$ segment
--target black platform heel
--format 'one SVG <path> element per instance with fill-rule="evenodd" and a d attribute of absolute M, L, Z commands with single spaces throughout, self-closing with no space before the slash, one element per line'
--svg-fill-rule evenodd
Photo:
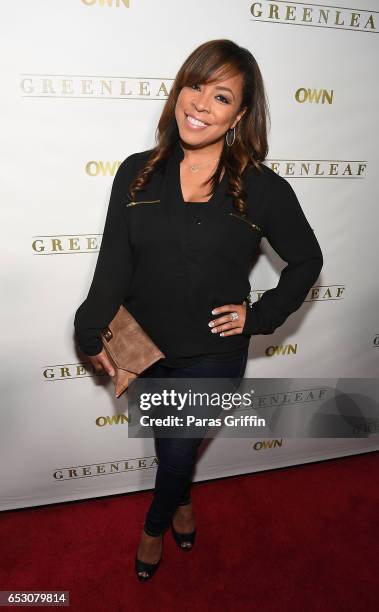
<path fill-rule="evenodd" d="M 135 572 L 137 577 L 139 581 L 143 582 L 149 580 L 156 572 L 161 563 L 162 559 L 163 551 L 163 535 L 162 537 L 162 550 L 160 558 L 157 563 L 149 563 L 141 561 L 136 554 L 135 559 Z"/>
<path fill-rule="evenodd" d="M 171 528 L 174 539 L 180 549 L 186 552 L 191 550 L 195 542 L 196 534 L 196 529 L 191 532 L 185 533 L 177 532 L 174 528 L 171 522 Z M 189 505 L 192 501 L 181 504 L 179 506 Z"/>
<path fill-rule="evenodd" d="M 191 550 L 194 544 L 196 536 L 196 528 L 194 531 L 187 533 L 180 533 L 175 530 L 172 524 L 171 525 L 172 533 L 175 541 L 180 549 L 186 552 Z"/>

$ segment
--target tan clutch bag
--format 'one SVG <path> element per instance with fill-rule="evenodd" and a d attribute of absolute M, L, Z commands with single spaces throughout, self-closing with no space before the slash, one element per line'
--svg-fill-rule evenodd
<path fill-rule="evenodd" d="M 115 388 L 115 396 L 118 398 L 128 387 L 129 383 L 150 366 L 160 359 L 165 357 L 164 353 L 160 350 L 125 307 L 121 305 L 117 313 L 108 326 L 101 331 L 101 335 L 104 348 L 115 370 L 115 374 L 112 378 Z"/>

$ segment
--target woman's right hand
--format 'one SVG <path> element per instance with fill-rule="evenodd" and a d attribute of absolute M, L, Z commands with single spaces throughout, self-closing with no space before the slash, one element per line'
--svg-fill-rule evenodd
<path fill-rule="evenodd" d="M 96 372 L 106 371 L 112 378 L 115 374 L 115 370 L 110 361 L 104 348 L 103 348 L 101 352 L 96 355 L 92 356 L 88 356 L 90 361 L 94 367 Z"/>

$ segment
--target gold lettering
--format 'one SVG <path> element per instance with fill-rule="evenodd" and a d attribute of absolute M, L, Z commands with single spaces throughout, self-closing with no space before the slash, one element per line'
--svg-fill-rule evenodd
<path fill-rule="evenodd" d="M 318 90 L 314 89 L 312 90 L 308 88 L 307 92 L 309 101 L 310 101 L 312 104 L 315 100 L 317 104 L 318 103 L 320 99 L 322 94 L 322 90 Z"/>
<path fill-rule="evenodd" d="M 273 21 L 285 23 L 291 22 L 297 25 L 301 25 L 317 27 L 316 22 L 323 27 L 335 27 L 345 29 L 349 29 L 376 30 L 376 25 L 374 19 L 374 14 L 370 14 L 368 10 L 363 9 L 359 11 L 345 7 L 332 7 L 328 5 L 324 6 L 316 3 L 306 7 L 303 2 L 291 2 L 287 3 L 282 0 L 279 2 L 253 2 L 250 6 L 250 12 L 254 19 L 262 18 L 266 21 Z M 363 13 L 366 22 L 362 25 Z"/>
<path fill-rule="evenodd" d="M 169 93 L 166 86 L 164 82 L 161 82 L 161 84 L 158 90 L 156 95 L 159 96 L 161 91 L 162 91 L 164 96 L 168 97 Z"/>
<path fill-rule="evenodd" d="M 272 169 L 276 172 L 279 173 L 279 163 L 275 163 L 275 162 L 270 164 Z"/>
<path fill-rule="evenodd" d="M 311 291 L 310 295 L 311 299 L 317 299 L 319 295 L 319 288 L 317 287 L 315 287 L 311 289 Z"/>
<path fill-rule="evenodd" d="M 97 245 L 96 238 L 87 237 L 87 249 L 89 250 L 93 250 L 97 248 Z"/>
<path fill-rule="evenodd" d="M 329 23 L 328 22 L 329 16 L 329 10 L 320 9 L 319 20 L 318 22 L 321 23 L 321 16 L 323 19 L 325 24 Z"/>
<path fill-rule="evenodd" d="M 354 13 L 354 11 L 351 15 L 351 21 L 350 25 L 353 27 L 359 27 L 359 21 L 360 13 Z"/>
<path fill-rule="evenodd" d="M 290 175 L 294 175 L 294 171 L 290 171 L 293 170 L 294 170 L 294 163 L 292 162 L 287 162 L 286 165 L 286 174 L 292 176 Z"/>
<path fill-rule="evenodd" d="M 126 87 L 126 83 L 128 83 L 124 80 L 122 80 L 120 81 L 121 85 L 121 92 L 120 90 L 121 95 L 132 95 L 132 90 L 130 90 L 127 92 L 125 91 Z"/>
<path fill-rule="evenodd" d="M 52 245 L 52 251 L 58 251 L 56 250 L 62 251 L 64 250 L 62 246 L 62 244 L 61 240 L 57 238 L 53 238 L 51 241 Z"/>
<path fill-rule="evenodd" d="M 371 29 L 375 30 L 374 18 L 373 20 L 373 15 L 370 15 L 364 27 L 364 29 L 366 29 L 369 23 L 371 27 Z"/>
<path fill-rule="evenodd" d="M 89 94 L 93 95 L 93 90 L 89 88 L 92 86 L 92 80 L 87 79 L 83 79 L 81 80 L 82 88 L 82 93 L 85 94 Z"/>
<path fill-rule="evenodd" d="M 291 20 L 295 21 L 296 19 L 296 14 L 294 14 L 294 11 L 296 11 L 296 7 L 294 6 L 288 6 L 287 4 L 286 11 L 285 20 Z"/>
<path fill-rule="evenodd" d="M 80 245 L 78 244 L 79 238 L 70 238 L 69 241 L 69 250 L 80 250 Z"/>
<path fill-rule="evenodd" d="M 279 15 L 278 13 L 279 9 L 278 5 L 270 4 L 269 7 L 270 11 L 269 14 L 269 18 L 271 19 L 275 17 L 275 19 L 279 19 Z"/>
<path fill-rule="evenodd" d="M 149 83 L 146 81 L 140 81 L 139 84 L 139 95 L 151 95 L 149 90 L 148 89 Z"/>
<path fill-rule="evenodd" d="M 101 90 L 101 94 L 104 95 L 104 87 L 108 92 L 110 94 L 112 94 L 112 84 L 110 80 L 108 81 L 100 80 Z"/>
<path fill-rule="evenodd" d="M 61 366 L 60 371 L 61 378 L 70 377 L 71 377 L 71 375 L 68 367 L 62 367 Z"/>
<path fill-rule="evenodd" d="M 262 15 L 262 5 L 260 2 L 256 2 L 251 5 L 250 10 L 251 14 L 255 17 L 261 17 Z M 259 8 L 258 12 L 256 12 L 256 7 L 260 7 Z"/>
<path fill-rule="evenodd" d="M 345 287 L 341 287 L 337 289 L 337 297 L 341 297 L 342 293 L 345 291 Z"/>
<path fill-rule="evenodd" d="M 316 173 L 315 171 L 316 176 L 324 175 L 324 171 L 320 172 L 319 171 L 320 167 L 320 163 L 317 163 L 316 166 Z"/>
<path fill-rule="evenodd" d="M 65 94 L 72 94 L 74 93 L 73 84 L 73 80 L 71 79 L 63 79 L 62 82 L 62 93 Z M 71 85 L 71 89 L 70 87 Z"/>
<path fill-rule="evenodd" d="M 121 162 L 117 161 L 113 162 L 112 163 L 108 161 L 104 164 L 101 160 L 98 164 L 98 166 L 103 176 L 108 175 L 114 176 Z"/>
<path fill-rule="evenodd" d="M 295 99 L 300 103 L 302 103 L 306 101 L 307 97 L 307 90 L 304 88 L 299 88 L 295 93 Z"/>
<path fill-rule="evenodd" d="M 34 92 L 33 82 L 32 79 L 28 78 L 22 80 L 20 85 L 23 92 L 29 94 Z M 27 87 L 26 83 L 30 83 L 29 87 Z"/>
<path fill-rule="evenodd" d="M 98 3 L 100 7 L 104 7 L 105 6 L 110 8 L 114 6 L 119 7 L 120 7 L 120 3 L 121 4 L 127 8 L 129 8 L 129 0 L 115 0 L 115 5 L 113 0 L 82 0 L 82 3 L 86 5 L 87 6 L 92 6 Z"/>
<path fill-rule="evenodd" d="M 86 173 L 90 175 L 91 176 L 97 176 L 99 173 L 99 166 L 97 162 L 95 161 L 90 161 L 86 164 L 85 169 Z"/>
<path fill-rule="evenodd" d="M 43 244 L 43 241 L 39 239 L 36 240 L 32 242 L 32 249 L 38 252 L 42 252 L 46 249 L 45 248 Z M 40 242 L 40 247 L 39 245 Z"/>
<path fill-rule="evenodd" d="M 52 80 L 50 79 L 43 79 L 42 82 L 42 93 L 47 94 L 49 93 L 54 94 L 55 92 L 53 89 Z"/>
<path fill-rule="evenodd" d="M 311 13 L 312 9 L 307 7 L 303 9 L 303 19 L 301 19 L 305 22 L 312 22 L 312 18 Z"/>
<path fill-rule="evenodd" d="M 336 16 L 335 25 L 340 25 L 340 26 L 344 25 L 344 21 L 340 22 L 339 23 L 339 18 L 341 14 L 341 12 L 337 10 L 336 12 Z"/>
<path fill-rule="evenodd" d="M 342 175 L 345 175 L 346 173 L 350 175 L 351 176 L 352 174 L 351 167 L 350 163 L 348 163 L 345 169 L 342 173 Z"/>
<path fill-rule="evenodd" d="M 332 105 L 334 92 L 332 89 L 329 93 L 328 91 L 324 89 L 322 92 L 323 97 L 322 98 L 322 103 L 324 103 L 326 99 L 330 105 L 331 103 Z"/>

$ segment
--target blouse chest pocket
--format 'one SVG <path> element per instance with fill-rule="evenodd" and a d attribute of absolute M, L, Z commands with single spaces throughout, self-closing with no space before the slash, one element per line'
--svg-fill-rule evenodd
<path fill-rule="evenodd" d="M 155 252 L 155 258 L 156 253 L 163 241 L 167 239 L 168 224 L 165 219 L 165 212 L 160 199 L 151 197 L 147 199 L 134 200 L 126 203 L 127 216 L 129 229 L 129 235 L 132 247 L 135 252 L 143 256 L 147 256 Z"/>
<path fill-rule="evenodd" d="M 160 204 L 160 199 L 157 199 L 153 200 L 146 200 L 132 201 L 127 203 L 126 206 L 126 207 L 130 207 L 146 204 Z"/>
<path fill-rule="evenodd" d="M 262 229 L 258 224 L 254 223 L 248 219 L 239 215 L 236 213 L 230 212 L 229 214 L 232 218 L 237 220 L 245 224 L 247 224 L 247 226 L 250 230 L 254 232 L 258 232 L 261 237 L 262 233 Z"/>
<path fill-rule="evenodd" d="M 229 212 L 227 215 L 227 223 L 229 244 L 232 244 L 236 251 L 243 255 L 252 254 L 259 246 L 263 233 L 261 224 L 253 221 L 234 212 Z"/>
<path fill-rule="evenodd" d="M 228 211 L 225 215 L 222 225 L 223 227 L 222 238 L 224 245 L 228 245 L 229 257 L 239 261 L 250 258 L 259 246 L 263 234 L 261 224 L 246 218 L 236 213 Z"/>
<path fill-rule="evenodd" d="M 218 213 L 216 217 L 211 219 L 214 221 L 214 231 L 207 232 L 207 242 L 212 246 L 213 250 L 237 265 L 241 265 L 242 262 L 248 261 L 259 246 L 263 232 L 259 220 L 250 221 L 250 219 L 246 219 L 237 213 L 226 210 Z"/>

